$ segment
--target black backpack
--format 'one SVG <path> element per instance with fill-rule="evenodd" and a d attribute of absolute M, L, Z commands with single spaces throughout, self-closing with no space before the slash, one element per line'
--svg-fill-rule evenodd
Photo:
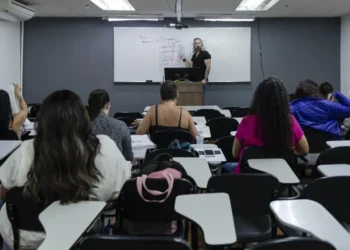
<path fill-rule="evenodd" d="M 176 169 L 177 171 L 181 172 L 182 176 L 182 178 L 187 178 L 188 176 L 186 171 L 183 166 L 179 163 L 173 160 L 172 156 L 169 154 L 164 153 L 156 157 L 151 161 L 147 162 L 140 166 L 140 171 L 133 177 L 136 177 L 144 175 L 148 175 L 154 172 L 165 170 L 165 169 L 170 168 Z"/>

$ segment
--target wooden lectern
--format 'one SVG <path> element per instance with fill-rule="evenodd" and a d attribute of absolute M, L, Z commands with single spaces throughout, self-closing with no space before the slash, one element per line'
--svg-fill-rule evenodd
<path fill-rule="evenodd" d="M 204 105 L 203 83 L 199 82 L 176 82 L 175 84 L 177 85 L 179 96 L 177 104 L 179 106 L 200 106 Z"/>

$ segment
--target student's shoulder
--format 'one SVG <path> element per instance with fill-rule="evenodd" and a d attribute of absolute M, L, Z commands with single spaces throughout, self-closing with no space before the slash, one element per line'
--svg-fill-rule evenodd
<path fill-rule="evenodd" d="M 116 147 L 117 149 L 117 145 L 115 143 L 109 136 L 105 135 L 96 135 L 96 136 L 98 139 L 100 143 L 101 147 L 101 151 L 106 149 L 115 150 Z"/>
<path fill-rule="evenodd" d="M 244 125 L 249 123 L 251 122 L 255 122 L 257 119 L 256 115 L 248 115 L 244 117 L 243 118 L 241 122 L 241 124 L 245 124 Z"/>
<path fill-rule="evenodd" d="M 203 51 L 203 55 L 206 56 L 212 57 L 211 56 L 211 55 L 208 51 L 204 50 L 206 51 Z"/>

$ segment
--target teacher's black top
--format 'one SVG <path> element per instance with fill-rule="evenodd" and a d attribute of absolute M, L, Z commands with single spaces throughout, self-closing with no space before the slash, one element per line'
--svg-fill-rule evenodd
<path fill-rule="evenodd" d="M 200 51 L 198 55 L 199 56 L 196 56 L 196 52 L 193 56 L 191 60 L 193 63 L 193 67 L 199 67 L 201 70 L 201 74 L 202 80 L 203 80 L 205 76 L 206 66 L 204 62 L 206 60 L 211 59 L 211 55 L 206 51 Z"/>

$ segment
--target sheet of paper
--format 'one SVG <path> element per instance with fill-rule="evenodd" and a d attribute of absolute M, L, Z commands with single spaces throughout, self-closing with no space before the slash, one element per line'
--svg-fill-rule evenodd
<path fill-rule="evenodd" d="M 132 143 L 132 148 L 135 149 L 142 148 L 146 148 L 151 149 L 156 147 L 156 145 L 149 139 L 148 135 L 131 135 Z"/>

